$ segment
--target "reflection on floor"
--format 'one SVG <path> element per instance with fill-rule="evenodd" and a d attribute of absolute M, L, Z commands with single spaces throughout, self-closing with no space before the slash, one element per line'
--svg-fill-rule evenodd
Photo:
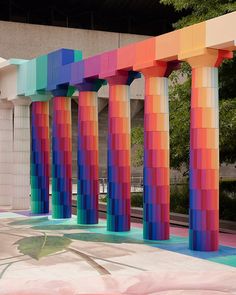
<path fill-rule="evenodd" d="M 221 234 L 221 245 L 218 252 L 196 252 L 188 249 L 188 241 L 187 230 L 182 228 L 171 228 L 171 238 L 167 241 L 144 241 L 142 237 L 142 229 L 141 225 L 133 224 L 131 232 L 121 233 L 107 232 L 105 220 L 100 220 L 98 225 L 83 226 L 76 224 L 76 217 L 66 220 L 52 220 L 50 215 L 40 216 L 33 216 L 27 211 L 11 212 L 3 208 L 0 211 L 0 294 L 150 294 L 219 294 L 236 294 L 236 235 Z"/>

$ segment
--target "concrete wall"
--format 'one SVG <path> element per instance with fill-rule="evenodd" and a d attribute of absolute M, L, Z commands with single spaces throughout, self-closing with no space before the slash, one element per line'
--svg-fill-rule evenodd
<path fill-rule="evenodd" d="M 11 58 L 30 59 L 35 57 L 55 50 L 61 48 L 69 48 L 82 50 L 84 58 L 107 51 L 135 42 L 141 41 L 149 37 L 149 36 L 99 31 L 68 28 L 49 26 L 37 25 L 0 21 L 0 57 L 7 59 Z M 139 99 L 143 99 L 143 79 L 139 79 L 131 85 L 131 98 Z M 108 87 L 102 87 L 99 93 L 99 97 L 108 97 Z"/>
<path fill-rule="evenodd" d="M 111 50 L 133 42 L 141 41 L 149 37 L 148 36 L 136 35 L 132 34 L 116 33 L 100 31 L 79 29 L 57 27 L 53 26 L 48 26 L 27 24 L 11 22 L 0 21 L 0 56 L 6 59 L 13 58 L 31 59 L 35 57 L 60 48 L 66 48 L 79 49 L 83 51 L 83 55 L 85 58 L 89 56 Z"/>

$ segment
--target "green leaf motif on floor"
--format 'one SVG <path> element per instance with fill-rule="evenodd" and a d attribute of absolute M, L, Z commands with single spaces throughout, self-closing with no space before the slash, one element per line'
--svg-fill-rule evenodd
<path fill-rule="evenodd" d="M 65 249 L 70 245 L 71 241 L 69 238 L 57 236 L 50 236 L 44 235 L 46 236 L 41 236 L 27 237 L 19 240 L 14 244 L 18 244 L 18 249 L 22 254 L 27 255 L 37 260 L 41 258 L 57 252 L 63 251 Z"/>
<path fill-rule="evenodd" d="M 33 225 L 48 221 L 48 217 L 43 217 L 39 218 L 31 218 L 16 220 L 8 224 L 15 226 L 16 225 Z"/>

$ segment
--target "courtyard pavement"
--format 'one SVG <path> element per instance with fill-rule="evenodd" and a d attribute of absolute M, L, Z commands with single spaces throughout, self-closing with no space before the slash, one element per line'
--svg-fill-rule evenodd
<path fill-rule="evenodd" d="M 171 240 L 156 242 L 144 241 L 142 237 L 142 226 L 134 223 L 130 232 L 122 233 L 114 233 L 106 231 L 106 220 L 100 220 L 99 224 L 87 226 L 77 225 L 75 216 L 67 220 L 52 220 L 50 215 L 33 216 L 27 211 L 20 211 L 12 212 L 2 207 L 0 211 L 0 295 L 43 295 L 108 294 L 220 294 L 236 294 L 236 235 L 220 234 L 220 249 L 216 252 L 200 252 L 188 250 L 188 234 L 187 229 L 171 227 Z"/>

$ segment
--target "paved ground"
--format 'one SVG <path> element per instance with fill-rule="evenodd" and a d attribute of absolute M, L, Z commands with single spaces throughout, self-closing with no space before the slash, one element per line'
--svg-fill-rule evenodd
<path fill-rule="evenodd" d="M 189 251 L 188 246 L 187 229 L 171 228 L 171 240 L 160 242 L 148 242 L 142 240 L 142 226 L 134 224 L 130 233 L 110 233 L 106 231 L 106 225 L 104 220 L 100 221 L 99 225 L 93 226 L 77 226 L 75 217 L 69 220 L 53 220 L 48 216 L 30 216 L 28 211 L 10 212 L 4 208 L 0 210 L 0 294 L 29 295 L 45 295 L 51 294 L 55 295 L 96 294 L 207 294 L 236 294 L 236 235 L 221 234 L 221 246 L 218 252 L 208 253 Z"/>

